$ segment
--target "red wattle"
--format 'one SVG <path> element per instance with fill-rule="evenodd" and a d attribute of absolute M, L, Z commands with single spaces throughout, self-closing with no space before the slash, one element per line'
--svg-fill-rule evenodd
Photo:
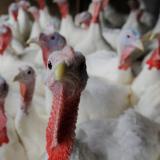
<path fill-rule="evenodd" d="M 48 126 L 46 132 L 46 139 L 47 143 L 46 148 L 48 155 L 48 160 L 69 160 L 73 147 L 75 135 L 75 129 L 77 117 L 78 107 L 80 96 L 76 96 L 69 98 L 66 99 L 65 89 L 63 88 L 62 84 L 56 84 L 54 87 L 53 91 L 55 96 L 54 95 L 54 99 L 51 114 L 49 119 Z"/>
<path fill-rule="evenodd" d="M 47 68 L 48 60 L 48 55 L 49 57 L 48 52 L 49 52 L 47 48 L 43 47 L 42 49 L 42 53 L 43 61 L 45 68 Z"/>
<path fill-rule="evenodd" d="M 38 0 L 39 8 L 43 10 L 44 9 L 46 4 L 45 5 L 45 0 Z"/>
<path fill-rule="evenodd" d="M 35 82 L 32 82 L 32 85 L 29 85 L 29 86 L 23 83 L 20 83 L 20 89 L 21 99 L 22 97 L 21 102 L 22 102 L 21 106 L 22 108 L 21 109 L 26 113 L 28 113 L 28 109 L 32 100 L 34 91 Z"/>
<path fill-rule="evenodd" d="M 9 142 L 9 137 L 8 139 L 6 124 L 7 126 L 7 118 L 5 114 L 4 107 L 4 105 L 1 105 L 0 108 L 0 146 L 4 144 L 10 143 Z"/>
<path fill-rule="evenodd" d="M 99 23 L 99 17 L 102 7 L 102 6 L 101 2 L 98 2 L 94 4 L 94 14 L 92 18 L 92 23 Z"/>
<path fill-rule="evenodd" d="M 58 4 L 62 18 L 68 17 L 66 16 L 69 15 L 69 6 L 67 2 L 65 2 L 61 4 Z"/>
<path fill-rule="evenodd" d="M 4 144 L 5 144 L 9 143 L 9 139 L 7 133 L 7 128 L 5 127 L 1 130 L 0 131 L 0 146 Z"/>
<path fill-rule="evenodd" d="M 15 21 L 19 20 L 18 19 L 18 11 L 12 11 L 12 15 Z"/>
<path fill-rule="evenodd" d="M 158 48 L 154 51 L 153 52 L 151 56 L 146 62 L 147 66 L 148 64 L 148 69 L 152 70 L 150 69 L 155 68 L 158 70 L 160 69 L 160 48 Z"/>
<path fill-rule="evenodd" d="M 121 70 L 127 70 L 130 66 L 129 60 L 129 56 L 130 56 L 133 50 L 133 48 L 131 47 L 129 48 L 128 48 L 124 50 L 123 50 L 121 55 L 119 64 L 118 68 Z"/>
<path fill-rule="evenodd" d="M 0 37 L 0 55 L 3 55 L 5 50 L 7 49 L 10 43 L 12 38 L 12 34 L 10 29 L 11 28 L 7 27 L 6 26 L 7 32 L 1 36 Z"/>

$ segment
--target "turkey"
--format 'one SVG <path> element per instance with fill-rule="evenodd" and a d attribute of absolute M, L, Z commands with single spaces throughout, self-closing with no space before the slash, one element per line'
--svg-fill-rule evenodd
<path fill-rule="evenodd" d="M 40 11 L 39 9 L 40 14 L 39 21 L 40 21 L 40 25 L 42 29 L 43 32 L 53 33 L 53 32 L 58 30 L 59 28 L 59 24 L 60 22 L 58 18 L 54 16 L 51 16 L 47 7 L 45 0 L 38 0 Z"/>
<path fill-rule="evenodd" d="M 138 0 L 134 1 L 135 0 L 130 0 L 129 3 L 130 9 L 131 7 L 131 12 L 128 18 L 126 23 L 123 25 L 122 29 L 126 28 L 130 28 L 131 27 L 135 29 L 141 33 L 142 35 L 148 31 L 153 28 L 153 19 L 152 15 L 147 12 L 142 4 Z"/>
<path fill-rule="evenodd" d="M 102 1 L 100 0 L 96 1 L 93 0 L 94 14 L 92 18 L 90 26 L 86 35 L 82 42 L 78 43 L 74 48 L 76 48 L 74 49 L 81 52 L 85 55 L 91 54 L 99 50 L 110 50 L 112 49 L 109 44 L 105 41 L 101 33 L 101 31 L 99 21 L 99 16 L 101 11 L 102 5 Z"/>
<path fill-rule="evenodd" d="M 0 26 L 0 44 L 1 48 L 0 65 L 0 74 L 6 79 L 10 86 L 10 89 L 9 94 L 7 98 L 7 102 L 6 111 L 8 115 L 14 118 L 16 114 L 17 109 L 16 106 L 12 107 L 11 107 L 14 103 L 17 96 L 18 87 L 14 85 L 12 81 L 14 77 L 15 72 L 16 72 L 18 67 L 22 65 L 26 64 L 26 62 L 21 61 L 11 54 L 13 53 L 9 52 L 12 51 L 8 48 L 10 48 L 10 44 L 12 36 L 11 31 L 10 33 L 10 28 L 7 27 L 9 26 L 2 26 L 2 29 Z M 39 76 L 38 75 L 38 80 L 36 86 L 36 94 L 42 95 L 40 94 L 42 94 L 40 89 L 42 88 L 39 80 Z"/>
<path fill-rule="evenodd" d="M 160 107 L 159 94 L 160 94 L 159 92 L 160 82 L 157 82 L 147 89 L 141 97 L 138 103 L 135 107 L 136 111 L 143 115 L 144 116 L 158 123 L 160 123 Z"/>
<path fill-rule="evenodd" d="M 0 159 L 4 160 L 8 160 L 13 159 L 13 157 L 17 160 L 27 160 L 27 156 L 24 149 L 22 144 L 20 143 L 19 138 L 17 135 L 16 130 L 15 128 L 13 119 L 9 117 L 6 113 L 5 109 L 6 105 L 6 98 L 9 90 L 9 86 L 6 81 L 5 81 L 3 77 L 0 76 L 0 120 L 1 124 L 0 131 Z M 13 106 L 15 104 L 12 104 L 12 108 Z"/>
<path fill-rule="evenodd" d="M 66 45 L 66 41 L 64 37 L 59 34 L 59 33 L 56 32 L 52 34 L 43 34 L 45 33 L 40 34 L 39 40 L 38 43 L 40 46 L 42 50 L 42 53 L 40 53 L 37 55 L 35 60 L 36 66 L 42 67 L 39 72 L 42 77 L 43 82 L 45 81 L 44 76 L 45 78 L 45 74 L 44 72 L 47 66 L 48 58 L 49 54 L 50 54 L 54 51 L 63 49 Z M 45 95 L 45 101 L 46 107 L 50 113 L 50 106 L 52 98 L 51 98 L 52 96 L 50 92 L 46 86 L 44 91 Z"/>
<path fill-rule="evenodd" d="M 49 58 L 48 64 L 47 81 L 48 86 L 52 92 L 54 100 L 52 105 L 52 109 L 49 120 L 48 125 L 46 132 L 46 138 L 47 142 L 46 147 L 46 158 L 49 160 L 91 160 L 95 160 L 99 159 L 104 160 L 118 160 L 116 159 L 125 160 L 133 160 L 137 159 L 142 160 L 151 160 L 149 159 L 157 160 L 160 155 L 159 151 L 160 149 L 159 135 L 160 131 L 160 126 L 156 123 L 152 122 L 141 115 L 137 113 L 132 109 L 126 112 L 116 119 L 105 119 L 98 121 L 91 121 L 81 124 L 77 127 L 76 135 L 75 133 L 77 116 L 78 114 L 78 106 L 81 96 L 81 94 L 85 87 L 87 83 L 88 76 L 86 70 L 85 58 L 81 54 L 75 55 L 68 53 L 68 57 L 61 56 L 60 53 L 53 53 Z"/>
<path fill-rule="evenodd" d="M 75 18 L 75 23 L 76 25 L 81 27 L 85 29 L 89 29 L 88 28 L 90 25 L 92 17 L 91 13 L 88 12 L 88 11 L 84 11 L 82 12 L 77 14 Z"/>
<path fill-rule="evenodd" d="M 90 120 L 91 119 L 98 119 L 110 117 L 116 117 L 129 107 L 130 103 L 130 99 L 129 98 L 131 93 L 129 87 L 117 84 L 114 83 L 110 81 L 106 81 L 96 77 L 90 76 L 88 80 L 88 82 L 85 89 L 82 93 L 81 100 L 79 104 L 79 114 L 77 123 L 79 124 L 79 123 Z M 67 46 L 62 49 L 62 50 L 54 52 L 52 52 L 56 55 L 61 55 L 65 60 L 67 57 L 66 53 L 68 53 L 68 56 L 72 56 L 75 54 L 79 55 L 81 53 L 75 52 L 71 47 Z M 49 93 L 45 95 L 48 97 L 48 101 L 51 102 L 52 97 L 50 92 L 47 92 Z M 47 109 L 49 106 L 49 112 L 51 109 L 51 103 L 47 103 Z M 57 59 L 60 59 L 59 56 L 57 56 Z M 112 98 L 112 97 L 114 96 L 114 102 Z M 97 106 L 101 106 L 98 109 Z"/>
<path fill-rule="evenodd" d="M 109 51 L 99 51 L 87 56 L 86 55 L 87 70 L 89 75 L 91 76 L 95 76 L 108 80 L 108 79 L 112 81 L 124 84 L 130 84 L 133 80 L 134 77 L 132 69 L 133 69 L 132 64 L 136 58 L 142 55 L 140 50 L 142 50 L 143 50 L 143 45 L 140 39 L 140 36 L 138 32 L 137 32 L 133 29 L 124 29 L 126 30 L 122 30 L 117 41 L 117 53 Z M 140 49 L 139 50 L 135 50 L 138 49 Z"/>
<path fill-rule="evenodd" d="M 15 103 L 15 105 L 18 105 L 18 109 L 17 114 L 15 120 L 15 126 L 18 134 L 23 144 L 27 154 L 29 160 L 38 159 L 39 159 L 39 156 L 43 153 L 45 145 L 45 130 L 47 125 L 48 117 L 45 106 L 44 105 L 44 99 L 34 94 L 35 85 L 36 81 L 36 74 L 34 70 L 31 66 L 25 65 L 26 66 L 21 66 L 19 69 L 19 73 L 15 76 L 14 81 L 18 81 L 20 86 L 20 96 L 17 98 L 20 98 L 20 104 Z"/>
<path fill-rule="evenodd" d="M 31 31 L 31 26 L 32 24 L 27 11 L 30 6 L 30 3 L 27 1 L 23 1 L 25 0 L 21 1 L 18 3 L 19 6 L 17 19 L 18 23 L 21 36 L 22 38 L 23 36 L 23 41 L 25 42 L 28 38 Z"/>
<path fill-rule="evenodd" d="M 131 29 L 131 28 L 138 32 L 142 35 L 147 32 L 153 27 L 154 21 L 152 15 L 147 12 L 144 7 L 142 9 L 141 5 L 142 6 L 141 2 L 138 1 L 140 0 L 131 0 L 127 3 L 129 3 L 130 10 L 131 10 L 129 15 L 126 21 L 121 29 L 114 29 L 106 27 L 103 24 L 103 35 L 107 42 L 115 49 L 117 48 L 117 40 L 119 35 L 121 31 L 127 29 Z"/>
<path fill-rule="evenodd" d="M 28 44 L 34 40 L 34 39 L 38 39 L 41 32 L 42 32 L 42 27 L 41 29 L 39 18 L 40 18 L 40 14 L 38 8 L 34 7 L 30 7 L 28 10 L 28 12 L 30 12 L 34 19 L 34 21 L 32 27 L 31 33 L 29 38 L 27 42 Z"/>
<path fill-rule="evenodd" d="M 20 27 L 18 22 L 18 18 L 19 6 L 17 3 L 12 3 L 9 7 L 9 12 L 8 10 L 9 14 L 9 20 L 6 22 L 8 26 L 9 25 L 11 27 L 12 33 L 14 38 L 21 43 L 24 44 L 24 40 L 22 36 L 20 31 Z"/>
<path fill-rule="evenodd" d="M 55 1 L 58 5 L 62 18 L 60 28 L 60 34 L 62 34 L 66 39 L 69 44 L 74 47 L 74 46 L 78 44 L 80 40 L 84 40 L 82 39 L 86 36 L 87 30 L 80 28 L 75 25 L 71 16 L 69 13 L 69 5 L 67 1 L 68 0 L 55 0 Z"/>
<path fill-rule="evenodd" d="M 145 58 L 145 63 L 142 70 L 138 76 L 137 76 L 132 85 L 133 94 L 132 101 L 133 104 L 136 104 L 142 95 L 143 95 L 147 88 L 148 88 L 159 82 L 159 78 L 160 74 L 159 70 L 160 68 L 159 60 L 160 50 L 160 38 L 158 38 L 158 47 L 151 52 L 147 58 L 146 60 Z"/>
<path fill-rule="evenodd" d="M 49 54 L 54 51 L 59 50 L 61 50 L 66 44 L 66 39 L 57 32 L 53 32 L 55 33 L 48 34 L 42 33 L 40 34 L 38 42 L 35 42 L 41 47 L 42 51 L 42 53 L 40 53 L 36 56 L 35 60 L 38 66 L 39 63 L 40 64 L 46 67 L 47 67 L 47 63 Z M 41 61 L 40 59 L 41 56 Z"/>

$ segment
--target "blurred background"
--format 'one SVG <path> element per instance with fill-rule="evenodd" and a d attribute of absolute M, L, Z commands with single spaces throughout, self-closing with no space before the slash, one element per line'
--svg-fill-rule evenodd
<path fill-rule="evenodd" d="M 70 4 L 70 8 L 73 15 L 74 15 L 79 12 L 87 9 L 91 1 L 92 0 L 69 0 Z M 116 10 L 120 13 L 124 13 L 125 14 L 129 13 L 129 11 L 128 0 L 110 0 L 110 5 Z M 147 11 L 151 13 L 156 17 L 158 17 L 160 6 L 160 0 L 142 0 L 146 6 Z M 9 5 L 14 0 L 1 0 L 0 3 L 0 14 L 7 13 L 8 4 Z M 52 3 L 52 0 L 46 0 L 47 3 L 50 8 L 51 13 L 53 14 L 57 13 L 57 6 Z M 37 5 L 37 0 L 29 0 L 31 3 Z"/>

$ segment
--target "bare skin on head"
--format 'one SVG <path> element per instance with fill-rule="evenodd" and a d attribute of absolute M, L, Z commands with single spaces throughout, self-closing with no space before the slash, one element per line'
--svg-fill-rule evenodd
<path fill-rule="evenodd" d="M 47 83 L 53 95 L 54 101 L 52 105 L 52 109 L 46 133 L 47 145 L 48 160 L 69 160 L 70 155 L 72 151 L 74 142 L 75 134 L 75 129 L 77 118 L 78 106 L 82 90 L 85 88 L 87 82 L 88 76 L 86 70 L 85 57 L 81 54 L 76 54 L 71 47 L 65 47 L 62 51 L 58 51 L 53 53 L 49 56 L 48 65 L 48 74 Z"/>
<path fill-rule="evenodd" d="M 75 18 L 75 21 L 78 26 L 82 25 L 83 28 L 88 28 L 91 22 L 92 17 L 91 13 L 87 12 L 89 11 L 84 11 L 84 12 L 77 14 Z"/>
<path fill-rule="evenodd" d="M 45 67 L 47 67 L 47 63 L 49 54 L 53 52 L 54 51 L 60 50 L 64 48 L 67 42 L 66 41 L 64 37 L 57 32 L 54 32 L 56 33 L 50 34 L 48 35 L 43 33 L 41 34 L 40 35 L 39 40 L 39 44 L 41 47 L 42 48 L 43 60 Z"/>
<path fill-rule="evenodd" d="M 35 87 L 36 76 L 35 72 L 33 68 L 29 66 L 24 66 L 20 68 L 19 69 L 19 73 L 14 77 L 14 81 L 18 81 L 20 85 L 21 102 L 21 109 L 25 112 L 23 113 L 28 114 L 28 110 L 32 101 L 33 96 Z"/>

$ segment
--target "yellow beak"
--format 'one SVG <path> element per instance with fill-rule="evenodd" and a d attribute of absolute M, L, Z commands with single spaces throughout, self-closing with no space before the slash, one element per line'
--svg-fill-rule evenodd
<path fill-rule="evenodd" d="M 16 82 L 14 81 L 19 81 L 20 80 L 22 76 L 21 77 L 21 73 L 19 73 L 14 77 L 13 81 Z"/>
<path fill-rule="evenodd" d="M 54 76 L 55 80 L 59 81 L 62 80 L 65 74 L 65 71 L 66 67 L 65 63 L 61 63 L 57 65 L 55 69 Z"/>

